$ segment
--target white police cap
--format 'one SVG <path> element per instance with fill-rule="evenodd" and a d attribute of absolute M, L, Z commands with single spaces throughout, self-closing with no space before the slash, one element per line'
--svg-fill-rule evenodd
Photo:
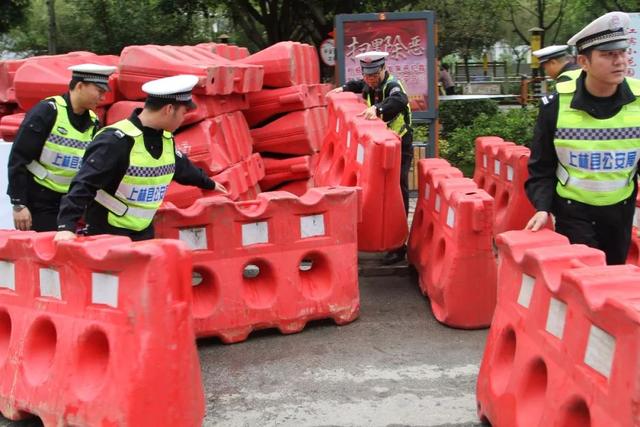
<path fill-rule="evenodd" d="M 72 79 L 76 79 L 85 82 L 92 83 L 109 92 L 110 89 L 108 84 L 109 76 L 116 71 L 118 67 L 98 64 L 86 63 L 84 64 L 79 64 L 68 67 L 68 70 L 72 71 Z"/>
<path fill-rule="evenodd" d="M 567 55 L 568 45 L 553 45 L 537 50 L 533 51 L 532 54 L 537 57 L 540 63 L 543 63 L 549 60 Z"/>
<path fill-rule="evenodd" d="M 599 50 L 612 50 L 625 49 L 629 47 L 627 31 L 630 23 L 630 16 L 626 13 L 617 11 L 608 13 L 594 20 L 575 35 L 568 41 L 568 45 L 575 45 L 579 53 L 591 48 Z"/>
<path fill-rule="evenodd" d="M 148 98 L 155 98 L 170 103 L 176 102 L 185 104 L 190 108 L 195 108 L 196 104 L 192 100 L 192 96 L 191 92 L 193 88 L 199 81 L 198 77 L 194 75 L 188 75 L 184 74 L 160 79 L 147 82 L 142 87 L 143 91 L 148 94 Z"/>
<path fill-rule="evenodd" d="M 372 74 L 377 72 L 384 66 L 386 57 L 390 54 L 387 52 L 371 51 L 356 55 L 356 57 L 360 62 L 361 67 L 364 74 Z"/>

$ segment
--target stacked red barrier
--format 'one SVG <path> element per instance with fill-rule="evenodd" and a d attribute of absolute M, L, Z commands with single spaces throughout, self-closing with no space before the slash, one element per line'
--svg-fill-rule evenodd
<path fill-rule="evenodd" d="M 0 138 L 7 142 L 12 142 L 14 141 L 20 126 L 25 117 L 25 113 L 18 113 L 4 116 L 0 118 Z"/>
<path fill-rule="evenodd" d="M 320 154 L 314 178 L 317 186 L 345 185 L 361 187 L 363 192 L 363 211 L 367 212 L 358 228 L 358 248 L 363 251 L 384 251 L 400 247 L 405 241 L 409 232 L 399 184 L 401 147 L 400 139 L 380 120 L 367 120 L 357 115 L 367 107 L 361 97 L 351 93 L 340 93 L 329 96 L 327 133 Z"/>
<path fill-rule="evenodd" d="M 226 343 L 243 341 L 252 330 L 276 327 L 285 334 L 301 331 L 307 322 L 314 319 L 332 318 L 338 324 L 348 323 L 357 317 L 359 309 L 356 228 L 359 212 L 359 191 L 352 188 L 314 188 L 300 198 L 285 192 L 261 193 L 256 200 L 235 203 L 223 197 L 202 198 L 186 210 L 167 205 L 159 210 L 155 219 L 156 236 L 168 238 L 180 238 L 193 249 L 194 304 L 193 314 L 197 336 L 216 336 Z"/>
<path fill-rule="evenodd" d="M 524 185 L 528 177 L 527 163 L 530 155 L 530 150 L 526 147 L 516 145 L 511 142 L 507 142 L 497 137 L 478 137 L 476 141 L 476 161 L 474 179 L 478 186 L 488 192 L 496 200 L 494 236 L 504 231 L 523 229 L 532 215 L 536 212 L 527 197 L 524 189 Z"/>
<path fill-rule="evenodd" d="M 164 425 L 201 426 L 204 414 L 204 398 L 198 357 L 191 319 L 191 255 L 181 243 L 158 240 L 135 243 L 124 237 L 102 236 L 61 243 L 53 243 L 53 233 L 1 232 L 0 237 L 0 410 L 5 417 L 16 420 L 36 414 L 46 426 L 63 425 L 103 426 L 113 425 L 150 427 Z"/>
<path fill-rule="evenodd" d="M 249 52 L 247 48 L 225 43 L 220 43 L 209 42 L 205 43 L 201 43 L 196 45 L 196 47 L 202 48 L 212 53 L 230 60 L 239 60 L 245 58 L 249 56 Z"/>
<path fill-rule="evenodd" d="M 420 288 L 430 301 L 433 313 L 437 320 L 449 326 L 464 328 L 487 327 L 491 322 L 496 301 L 496 264 L 492 249 L 493 199 L 483 190 L 479 189 L 472 180 L 462 177 L 462 173 L 442 159 L 424 159 L 419 161 L 419 187 L 420 195 L 409 238 L 408 249 L 409 260 L 418 270 Z"/>
<path fill-rule="evenodd" d="M 636 265 L 606 266 L 604 252 L 581 245 L 571 245 L 565 237 L 548 230 L 535 232 L 515 231 L 500 234 L 496 240 L 500 250 L 499 299 L 483 358 L 477 385 L 478 412 L 480 417 L 496 425 L 523 426 L 637 426 L 639 421 L 637 409 L 640 395 L 635 379 L 640 375 L 640 316 L 638 312 L 640 270 Z"/>

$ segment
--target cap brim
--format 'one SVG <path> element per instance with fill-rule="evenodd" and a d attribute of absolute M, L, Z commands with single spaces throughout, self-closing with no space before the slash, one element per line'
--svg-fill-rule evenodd
<path fill-rule="evenodd" d="M 365 74 L 374 74 L 378 72 L 382 69 L 382 66 L 378 65 L 380 66 L 368 67 L 366 67 L 362 66 L 362 73 Z"/>
<path fill-rule="evenodd" d="M 614 41 L 594 46 L 592 48 L 596 50 L 607 51 L 625 49 L 629 48 L 629 44 L 628 40 L 616 40 L 618 41 Z"/>

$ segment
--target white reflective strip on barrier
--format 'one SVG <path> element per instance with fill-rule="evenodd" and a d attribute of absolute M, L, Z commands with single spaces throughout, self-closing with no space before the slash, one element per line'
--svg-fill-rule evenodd
<path fill-rule="evenodd" d="M 349 129 L 347 132 L 346 143 L 346 147 L 349 148 L 350 148 L 351 138 L 351 132 Z"/>
<path fill-rule="evenodd" d="M 116 308 L 118 307 L 119 282 L 119 278 L 117 275 L 93 272 L 92 275 L 92 291 L 91 302 L 94 304 L 104 304 Z"/>
<path fill-rule="evenodd" d="M 494 174 L 496 175 L 500 175 L 501 166 L 501 162 L 498 160 L 494 160 Z"/>
<path fill-rule="evenodd" d="M 608 378 L 610 377 L 615 351 L 615 337 L 594 325 L 591 325 L 584 359 L 584 363 Z"/>
<path fill-rule="evenodd" d="M 513 181 L 514 171 L 513 167 L 509 165 L 507 165 L 507 180 L 509 181 Z"/>
<path fill-rule="evenodd" d="M 437 194 L 435 200 L 434 209 L 436 212 L 440 212 L 441 206 L 441 201 L 440 196 L 441 195 Z"/>
<path fill-rule="evenodd" d="M 268 224 L 266 221 L 253 223 L 242 224 L 242 245 L 245 246 L 262 243 L 268 243 L 269 239 L 268 234 Z"/>
<path fill-rule="evenodd" d="M 483 168 L 487 169 L 487 164 L 488 160 L 487 159 L 487 155 L 485 154 L 483 154 L 482 158 L 483 164 Z"/>
<path fill-rule="evenodd" d="M 535 278 L 525 274 L 523 274 L 521 284 L 520 290 L 517 301 L 522 307 L 528 308 L 530 304 L 534 289 L 535 285 Z"/>
<path fill-rule="evenodd" d="M 0 288 L 10 289 L 15 291 L 15 266 L 13 262 L 4 261 L 0 261 Z"/>
<path fill-rule="evenodd" d="M 427 200 L 429 199 L 430 195 L 430 189 L 431 189 L 429 184 L 425 184 L 424 199 Z"/>
<path fill-rule="evenodd" d="M 356 158 L 357 162 L 361 164 L 361 166 L 364 162 L 365 152 L 364 147 L 360 144 L 358 144 L 357 149 L 357 154 Z"/>
<path fill-rule="evenodd" d="M 447 216 L 446 223 L 450 228 L 453 228 L 455 223 L 455 210 L 451 207 L 449 207 L 447 212 Z"/>
<path fill-rule="evenodd" d="M 340 118 L 337 118 L 336 121 L 336 127 L 335 132 L 338 133 L 340 129 Z"/>
<path fill-rule="evenodd" d="M 319 215 L 304 216 L 300 217 L 300 230 L 301 238 L 305 238 L 317 236 L 325 236 L 324 214 L 317 214 Z"/>
<path fill-rule="evenodd" d="M 563 333 L 566 320 L 566 311 L 567 305 L 563 302 L 555 298 L 551 298 L 549 308 L 546 325 L 546 330 L 553 335 L 560 339 L 564 338 L 563 337 Z"/>
<path fill-rule="evenodd" d="M 62 299 L 59 272 L 55 270 L 47 268 L 40 268 L 39 272 L 40 286 L 40 296 L 54 298 L 59 300 Z"/>
<path fill-rule="evenodd" d="M 205 250 L 209 248 L 207 239 L 206 230 L 205 226 L 197 228 L 179 229 L 179 240 L 185 242 L 190 249 L 195 250 Z"/>

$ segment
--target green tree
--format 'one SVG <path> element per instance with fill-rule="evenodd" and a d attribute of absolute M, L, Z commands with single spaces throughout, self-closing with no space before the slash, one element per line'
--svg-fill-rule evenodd
<path fill-rule="evenodd" d="M 7 33 L 10 29 L 21 25 L 25 20 L 26 14 L 29 4 L 29 0 L 3 0 L 0 10 L 0 34 Z"/>

